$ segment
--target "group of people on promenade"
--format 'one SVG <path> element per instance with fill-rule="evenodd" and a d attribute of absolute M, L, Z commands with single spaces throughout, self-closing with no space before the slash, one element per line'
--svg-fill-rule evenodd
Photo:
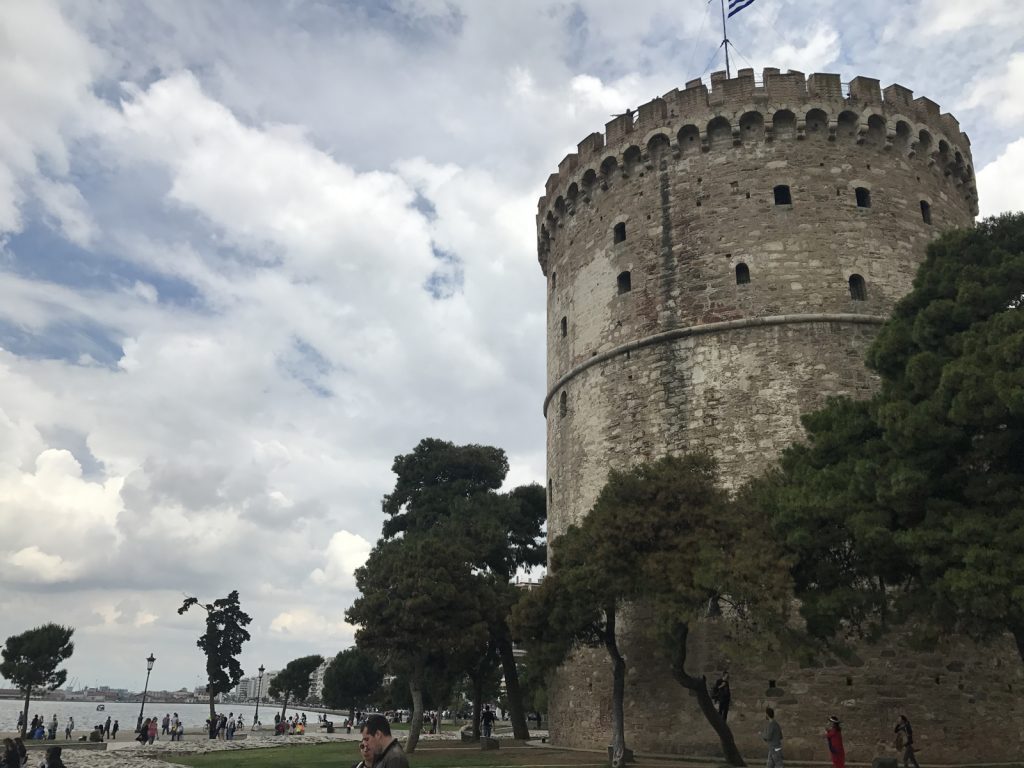
<path fill-rule="evenodd" d="M 59 722 L 55 713 L 48 724 L 41 715 L 35 715 L 30 723 L 26 726 L 25 712 L 20 712 L 18 718 L 17 727 L 18 733 L 23 733 L 25 738 L 36 740 L 56 740 L 59 727 Z M 69 717 L 64 730 L 65 739 L 70 739 L 75 728 L 74 717 Z"/>
<path fill-rule="evenodd" d="M 59 727 L 58 716 L 54 714 L 48 724 L 40 715 L 33 716 L 32 720 L 26 724 L 25 713 L 19 713 L 17 724 L 18 733 L 24 733 L 24 738 L 34 740 L 56 740 Z M 94 730 L 101 731 L 102 736 L 107 739 L 116 739 L 119 728 L 118 720 L 111 722 L 111 718 L 108 716 L 104 725 L 97 725 Z M 63 731 L 65 740 L 72 740 L 76 727 L 74 716 L 69 716 L 67 720 Z"/>
<path fill-rule="evenodd" d="M 237 731 L 243 730 L 245 725 L 243 716 L 240 712 L 236 720 L 235 713 L 231 712 L 227 715 L 222 713 L 216 714 L 212 720 L 208 718 L 206 722 L 207 731 L 212 739 L 233 740 Z"/>
<path fill-rule="evenodd" d="M 275 713 L 275 735 L 304 735 L 306 730 L 307 717 L 305 713 L 301 713 L 301 717 L 297 714 L 282 719 L 280 713 Z"/>
<path fill-rule="evenodd" d="M 770 706 L 765 709 L 766 724 L 761 733 L 761 738 L 767 743 L 768 749 L 766 768 L 783 768 L 782 728 L 775 718 L 775 712 Z M 897 750 L 903 750 L 903 768 L 920 768 L 916 758 L 912 726 L 906 715 L 901 714 L 894 728 Z M 828 719 L 825 736 L 830 758 L 833 768 L 845 768 L 845 749 L 843 741 L 841 720 L 833 714 Z"/>

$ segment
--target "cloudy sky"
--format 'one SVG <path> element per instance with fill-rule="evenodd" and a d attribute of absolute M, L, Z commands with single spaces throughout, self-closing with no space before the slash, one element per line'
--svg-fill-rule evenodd
<path fill-rule="evenodd" d="M 184 592 L 209 600 L 237 587 L 254 623 L 242 666 L 277 668 L 298 654 L 337 652 L 353 639 L 342 613 L 354 597 L 352 575 L 380 531 L 380 497 L 392 487 L 391 461 L 425 436 L 501 445 L 511 457 L 511 484 L 544 479 L 544 281 L 536 262 L 534 214 L 543 183 L 563 155 L 611 116 L 716 68 L 717 7 L 702 0 L 334 0 L 274 2 L 3 0 L 0 14 L 0 638 L 50 619 L 76 626 L 77 651 L 68 668 L 79 683 L 141 687 L 147 653 L 158 656 L 152 687 L 195 686 L 203 668 L 195 641 L 202 617 L 175 615 Z M 1024 207 L 1024 40 L 1024 4 L 993 0 L 756 0 L 731 26 L 740 65 L 859 74 L 904 84 L 953 112 L 971 136 L 983 214 Z"/>

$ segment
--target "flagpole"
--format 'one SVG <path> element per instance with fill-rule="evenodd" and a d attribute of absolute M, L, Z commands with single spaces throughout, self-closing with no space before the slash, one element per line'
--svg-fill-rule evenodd
<path fill-rule="evenodd" d="M 725 4 L 725 0 L 721 0 L 722 25 L 723 27 L 723 39 L 722 44 L 725 49 L 725 55 L 727 78 L 731 78 L 729 54 L 729 41 L 727 35 Z"/>

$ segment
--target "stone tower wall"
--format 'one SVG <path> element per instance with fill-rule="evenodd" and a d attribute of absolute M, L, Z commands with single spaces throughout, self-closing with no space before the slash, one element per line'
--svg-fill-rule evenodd
<path fill-rule="evenodd" d="M 548 392 L 544 402 L 547 425 L 549 535 L 553 538 L 589 511 L 610 470 L 674 452 L 705 447 L 717 457 L 723 482 L 731 486 L 766 467 L 782 448 L 803 435 L 798 416 L 833 395 L 868 396 L 877 384 L 862 363 L 866 348 L 897 300 L 909 290 L 928 241 L 945 228 L 970 226 L 978 209 L 968 138 L 953 117 L 898 84 L 881 91 L 877 80 L 859 77 L 844 86 L 838 75 L 765 72 L 759 84 L 750 69 L 731 80 L 713 73 L 710 91 L 699 79 L 614 119 L 565 158 L 549 179 L 538 209 L 539 259 L 548 281 Z M 601 713 L 610 686 L 602 659 L 593 666 L 583 660 L 567 665 L 551 698 L 551 731 L 556 742 L 595 745 L 608 737 Z M 656 669 L 633 665 L 630 682 L 640 686 L 626 712 L 634 726 L 653 714 L 687 709 L 679 693 L 664 700 L 642 692 L 664 688 Z M 829 674 L 788 668 L 790 689 L 804 692 L 792 704 L 794 721 L 810 714 L 806 706 L 832 700 L 832 677 L 846 681 L 854 672 L 842 668 Z M 688 750 L 714 739 L 709 727 L 697 721 L 665 730 L 648 749 Z M 876 715 L 870 696 L 854 700 L 847 713 L 855 720 Z M 755 679 L 782 681 L 782 670 L 754 666 L 747 670 Z M 865 651 L 881 671 L 890 660 L 877 649 Z M 1024 752 L 1024 735 L 1018 735 L 1011 752 Z M 1005 647 L 992 658 L 1004 662 Z"/>

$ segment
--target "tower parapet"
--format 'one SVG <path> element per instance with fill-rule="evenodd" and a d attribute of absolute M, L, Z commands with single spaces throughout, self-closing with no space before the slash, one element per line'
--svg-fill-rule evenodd
<path fill-rule="evenodd" d="M 744 143 L 802 140 L 819 133 L 830 141 L 852 141 L 915 160 L 948 179 L 949 192 L 966 201 L 973 215 L 978 213 L 976 185 L 970 155 L 970 142 L 956 118 L 925 97 L 913 97 L 913 91 L 897 83 L 881 89 L 879 80 L 860 76 L 844 84 L 838 74 L 816 73 L 806 76 L 802 72 L 765 68 L 759 82 L 751 69 L 742 69 L 729 80 L 723 71 L 710 74 L 710 89 L 700 78 L 687 82 L 683 90 L 675 89 L 607 122 L 603 133 L 591 133 L 578 144 L 577 152 L 568 154 L 545 183 L 545 193 L 538 202 L 539 258 L 546 275 L 546 245 L 579 195 L 591 185 L 607 182 L 607 171 L 621 168 L 631 150 L 642 163 L 649 159 L 653 142 L 667 147 L 675 158 L 689 151 L 710 152 Z"/>

